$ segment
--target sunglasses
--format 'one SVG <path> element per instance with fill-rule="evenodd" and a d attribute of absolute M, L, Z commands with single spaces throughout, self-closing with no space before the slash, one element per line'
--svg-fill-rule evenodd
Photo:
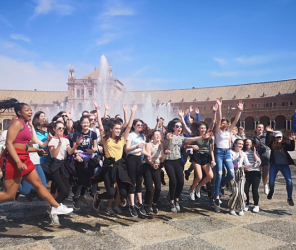
<path fill-rule="evenodd" d="M 62 115 L 62 117 L 69 117 L 66 115 Z"/>
<path fill-rule="evenodd" d="M 96 119 L 88 119 L 91 121 L 96 121 Z"/>
<path fill-rule="evenodd" d="M 61 130 L 65 130 L 67 128 L 65 127 L 57 127 L 57 129 Z"/>
<path fill-rule="evenodd" d="M 181 125 L 175 125 L 176 128 L 183 128 L 183 126 Z"/>
<path fill-rule="evenodd" d="M 143 127 L 143 124 L 136 124 L 136 126 L 141 127 Z"/>

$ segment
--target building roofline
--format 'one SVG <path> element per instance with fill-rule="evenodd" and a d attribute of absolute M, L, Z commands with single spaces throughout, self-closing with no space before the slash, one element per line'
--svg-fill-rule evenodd
<path fill-rule="evenodd" d="M 182 90 L 186 90 L 203 89 L 218 88 L 218 87 L 222 88 L 225 87 L 236 86 L 253 85 L 261 84 L 272 83 L 278 82 L 291 81 L 296 81 L 296 79 L 288 79 L 284 80 L 280 80 L 264 82 L 254 83 L 235 84 L 233 85 L 218 86 L 204 87 L 198 87 L 179 89 L 175 89 L 159 90 L 148 90 L 140 91 L 142 90 L 136 91 L 126 91 L 129 92 L 146 92 L 151 91 L 149 92 L 158 91 L 165 91 Z"/>

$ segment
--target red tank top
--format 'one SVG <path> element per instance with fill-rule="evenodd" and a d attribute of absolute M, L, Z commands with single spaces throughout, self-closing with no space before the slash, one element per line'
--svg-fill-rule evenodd
<path fill-rule="evenodd" d="M 18 143 L 22 144 L 29 145 L 30 140 L 32 139 L 32 135 L 30 130 L 29 129 L 27 125 L 22 119 L 17 119 L 22 122 L 24 126 L 23 130 L 20 131 L 17 136 L 14 142 L 14 143 Z"/>

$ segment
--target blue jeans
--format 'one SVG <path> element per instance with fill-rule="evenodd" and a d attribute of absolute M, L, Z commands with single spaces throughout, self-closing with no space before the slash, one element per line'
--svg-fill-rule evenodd
<path fill-rule="evenodd" d="M 288 165 L 282 165 L 272 164 L 270 165 L 269 174 L 269 187 L 271 192 L 273 193 L 274 191 L 275 181 L 278 171 L 282 171 L 281 172 L 285 179 L 286 183 L 286 188 L 288 196 L 288 198 L 292 198 L 292 195 L 293 187 L 291 173 L 290 169 Z"/>
<path fill-rule="evenodd" d="M 226 184 L 234 178 L 234 169 L 232 160 L 229 149 L 225 149 L 217 148 L 215 150 L 215 157 L 216 165 L 213 170 L 214 170 L 215 180 L 215 195 L 219 197 L 220 191 L 220 186 L 224 187 Z M 227 170 L 227 174 L 225 178 L 222 180 L 222 173 L 223 165 L 225 166 Z"/>
<path fill-rule="evenodd" d="M 23 180 L 21 182 L 18 190 L 21 194 L 26 195 L 30 193 L 31 191 L 35 191 L 35 188 L 30 184 L 27 181 Z M 46 187 L 46 180 L 44 172 L 40 164 L 36 164 L 35 167 L 38 174 L 44 186 Z"/>

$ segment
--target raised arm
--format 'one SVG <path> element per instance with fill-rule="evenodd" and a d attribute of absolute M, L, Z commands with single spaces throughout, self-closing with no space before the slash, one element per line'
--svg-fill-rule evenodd
<path fill-rule="evenodd" d="M 73 146 L 72 148 L 69 146 L 67 147 L 67 151 L 69 155 L 75 154 L 74 153 L 74 152 L 77 148 L 83 141 L 84 140 L 84 136 L 82 135 L 78 136 L 80 137 L 77 136 L 76 141 Z"/>
<path fill-rule="evenodd" d="M 199 108 L 195 108 L 196 118 L 197 121 L 200 121 L 200 113 Z"/>
<path fill-rule="evenodd" d="M 126 140 L 128 136 L 131 129 L 134 118 L 135 113 L 137 109 L 137 105 L 134 105 L 131 109 L 131 114 L 129 122 L 123 135 L 124 139 L 125 140 Z"/>
<path fill-rule="evenodd" d="M 212 121 L 209 126 L 209 129 L 212 130 L 213 130 L 216 122 L 217 116 L 216 116 L 218 108 L 218 104 L 216 102 L 215 106 L 214 104 L 212 108 L 213 110 L 213 117 Z"/>
<path fill-rule="evenodd" d="M 186 124 L 184 118 L 184 111 L 181 110 L 181 108 L 178 112 L 178 114 L 180 117 L 184 127 L 186 131 L 189 135 L 192 135 L 192 131 L 190 129 Z"/>
<path fill-rule="evenodd" d="M 216 104 L 218 105 L 217 117 L 217 121 L 215 129 L 215 133 L 218 133 L 220 129 L 221 122 L 222 116 L 222 99 L 221 101 L 218 97 L 216 100 Z"/>
<path fill-rule="evenodd" d="M 191 143 L 195 141 L 207 139 L 211 137 L 212 135 L 212 133 L 207 133 L 201 136 L 192 137 L 186 138 L 185 143 L 187 144 Z"/>
<path fill-rule="evenodd" d="M 128 111 L 128 106 L 126 103 L 123 107 L 124 117 L 124 122 L 123 127 L 124 129 L 127 125 L 128 123 L 128 116 L 127 109 Z"/>
<path fill-rule="evenodd" d="M 96 102 L 97 101 L 93 101 L 93 103 L 97 112 L 97 116 L 98 126 L 100 133 L 101 138 L 103 139 L 105 135 L 104 128 L 101 120 L 100 107 Z"/>
<path fill-rule="evenodd" d="M 240 100 L 237 106 L 238 110 L 238 111 L 234 120 L 230 126 L 229 128 L 230 132 L 236 125 L 240 117 L 243 110 L 244 104 L 241 100 Z"/>
<path fill-rule="evenodd" d="M 108 116 L 108 112 L 110 108 L 110 104 L 109 106 L 108 103 L 105 103 L 104 105 L 105 107 L 104 118 L 107 118 Z"/>

